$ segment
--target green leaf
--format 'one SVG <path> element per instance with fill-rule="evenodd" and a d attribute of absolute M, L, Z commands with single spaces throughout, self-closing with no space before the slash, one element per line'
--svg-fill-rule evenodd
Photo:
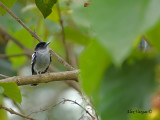
<path fill-rule="evenodd" d="M 128 116 L 130 115 L 126 112 L 130 109 L 138 108 L 139 109 L 146 110 L 150 109 L 150 98 L 156 86 L 155 77 L 155 67 L 156 63 L 155 60 L 150 60 L 145 59 L 138 61 L 134 64 L 129 64 L 125 63 L 122 68 L 118 68 L 111 66 L 106 72 L 103 80 L 97 91 L 94 95 L 95 104 L 102 119 L 103 120 L 127 120 Z"/>
<path fill-rule="evenodd" d="M 21 95 L 20 90 L 16 84 L 17 83 L 10 82 L 12 83 L 0 83 L 0 86 L 3 87 L 4 91 L 3 93 L 10 98 L 19 103 L 21 103 L 22 99 Z"/>
<path fill-rule="evenodd" d="M 2 2 L 6 7 L 10 8 L 14 5 L 17 0 L 0 0 L 0 2 Z M 0 9 L 0 14 L 2 15 L 6 14 L 6 10 L 4 10 L 1 6 Z"/>
<path fill-rule="evenodd" d="M 155 25 L 158 21 L 160 17 L 160 10 L 159 3 L 160 5 L 160 0 L 101 0 L 101 3 L 97 0 L 93 0 L 91 6 L 90 4 L 90 9 L 89 13 L 86 11 L 90 16 L 89 18 L 91 22 L 91 25 L 94 30 L 96 35 L 99 39 L 99 42 L 104 46 L 106 51 L 108 51 L 115 64 L 120 65 L 126 58 L 130 53 L 133 47 L 133 45 L 136 41 L 136 38 L 141 34 L 142 34 L 149 29 Z"/>
<path fill-rule="evenodd" d="M 110 60 L 104 49 L 99 43 L 94 40 L 93 40 L 89 46 L 85 49 L 80 58 L 80 67 L 81 71 L 80 76 L 81 74 L 82 81 L 81 83 L 83 88 L 86 93 L 90 95 L 90 94 L 94 92 L 95 88 L 96 89 L 100 82 L 105 69 L 106 69 L 107 65 L 109 65 L 110 61 Z"/>
<path fill-rule="evenodd" d="M 39 9 L 43 15 L 45 19 L 52 11 L 52 9 L 53 5 L 58 1 L 56 0 L 35 0 L 36 5 Z"/>
<path fill-rule="evenodd" d="M 150 44 L 152 44 L 150 45 L 154 47 L 158 50 L 160 50 L 160 39 L 159 41 L 160 37 L 160 21 L 157 25 L 146 33 L 145 36 Z"/>
<path fill-rule="evenodd" d="M 4 91 L 3 87 L 0 86 L 0 93 L 1 95 Z"/>

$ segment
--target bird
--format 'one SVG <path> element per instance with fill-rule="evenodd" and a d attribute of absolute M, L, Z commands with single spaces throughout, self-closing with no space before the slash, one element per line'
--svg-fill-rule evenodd
<path fill-rule="evenodd" d="M 34 53 L 32 55 L 31 67 L 32 75 L 36 74 L 40 76 L 42 75 L 40 74 L 47 72 L 48 69 L 51 62 L 51 55 L 49 51 L 48 44 L 49 46 L 50 42 L 41 42 L 37 44 L 35 48 Z M 36 86 L 38 84 L 32 84 L 32 86 Z"/>

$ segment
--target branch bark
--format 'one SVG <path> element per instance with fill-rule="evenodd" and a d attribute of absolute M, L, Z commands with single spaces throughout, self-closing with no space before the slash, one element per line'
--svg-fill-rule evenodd
<path fill-rule="evenodd" d="M 58 72 L 52 73 L 48 73 L 39 75 L 23 76 L 19 76 L 11 77 L 4 79 L 0 80 L 0 83 L 2 83 L 15 82 L 18 86 L 31 84 L 46 83 L 54 81 L 72 80 L 77 81 L 79 72 L 79 70 L 74 70 L 74 71 Z"/>
<path fill-rule="evenodd" d="M 26 116 L 17 112 L 13 110 L 8 108 L 1 105 L 0 104 L 0 109 L 3 109 L 11 113 L 12 114 L 14 114 L 27 119 L 30 120 L 37 120 L 28 116 Z"/>
<path fill-rule="evenodd" d="M 8 76 L 1 74 L 0 73 L 0 77 L 5 78 L 10 78 Z"/>

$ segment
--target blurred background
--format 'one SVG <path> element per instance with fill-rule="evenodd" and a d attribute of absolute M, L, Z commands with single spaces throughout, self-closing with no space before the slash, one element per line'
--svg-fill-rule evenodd
<path fill-rule="evenodd" d="M 70 64 L 74 67 L 81 70 L 79 78 L 80 86 L 89 97 L 100 120 L 160 120 L 160 90 L 159 86 L 160 78 L 160 14 L 159 0 L 134 0 L 123 0 L 119 1 L 113 0 L 103 0 L 99 1 L 93 0 L 59 0 L 52 8 L 52 12 L 44 20 L 44 18 L 41 12 L 37 7 L 34 0 L 14 0 L 14 5 L 10 8 L 27 26 L 38 34 L 43 41 L 51 42 L 50 47 Z M 19 87 L 22 95 L 22 103 L 20 104 L 13 101 L 5 96 L 0 96 L 0 103 L 19 112 L 37 119 L 38 120 L 87 120 L 88 118 L 85 111 L 77 105 L 69 102 L 58 105 L 50 110 L 40 111 L 63 100 L 63 98 L 73 100 L 85 107 L 86 103 L 75 84 L 76 83 L 65 82 L 61 82 L 52 82 L 39 85 L 35 87 L 28 85 Z M 31 75 L 31 55 L 38 41 L 31 36 L 22 26 L 7 13 L 3 15 L 0 15 L 0 73 L 9 76 L 24 76 Z M 67 69 L 52 55 L 52 62 L 49 71 L 50 72 L 66 71 Z M 7 113 L 1 111 L 1 115 L 5 116 L 5 120 L 23 120 L 23 118 Z"/>

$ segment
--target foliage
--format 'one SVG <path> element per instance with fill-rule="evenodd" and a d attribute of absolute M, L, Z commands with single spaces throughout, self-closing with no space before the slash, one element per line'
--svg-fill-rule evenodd
<path fill-rule="evenodd" d="M 20 91 L 18 87 L 15 83 L 0 83 L 0 87 L 2 88 L 3 92 L 1 93 L 3 93 L 7 96 L 11 98 L 16 101 L 16 102 L 21 103 L 22 99 Z"/>
<path fill-rule="evenodd" d="M 139 60 L 134 64 L 125 63 L 124 62 L 123 67 L 119 68 L 112 66 L 108 69 L 106 71 L 102 82 L 100 86 L 95 95 L 96 103 L 98 110 L 101 115 L 102 119 L 121 120 L 126 120 L 128 116 L 127 111 L 134 108 L 138 108 L 138 110 L 143 109 L 141 110 L 149 109 L 146 107 L 150 105 L 150 103 L 146 104 L 144 104 L 146 100 L 150 97 L 155 87 L 155 81 L 154 83 L 155 75 L 155 66 L 156 62 L 153 60 L 142 59 L 144 60 Z"/>
<path fill-rule="evenodd" d="M 40 10 L 42 13 L 45 19 L 52 11 L 52 8 L 54 4 L 55 4 L 57 0 L 35 0 L 35 2 L 37 6 Z"/>
<path fill-rule="evenodd" d="M 112 59 L 115 64 L 120 65 L 130 53 L 136 40 L 138 36 L 143 34 L 147 30 L 152 27 L 158 22 L 160 15 L 160 9 L 157 4 L 160 4 L 159 0 L 152 1 L 146 0 L 133 0 L 135 1 L 129 0 L 123 0 L 119 1 L 109 0 L 103 0 L 100 2 L 95 0 L 92 4 L 91 9 L 88 14 L 91 16 L 89 20 L 91 21 L 91 24 L 96 34 L 99 39 L 98 40 L 104 47 L 109 53 Z M 100 18 L 103 16 L 103 19 Z"/>
<path fill-rule="evenodd" d="M 102 120 L 132 120 L 136 119 L 140 120 L 144 119 L 148 120 L 148 115 L 134 114 L 128 114 L 127 111 L 135 108 L 140 110 L 153 109 L 151 105 L 152 101 L 151 97 L 158 88 L 160 78 L 159 74 L 160 70 L 159 67 L 160 33 L 160 13 L 159 0 L 122 0 L 118 1 L 114 0 L 103 0 L 99 1 L 97 0 L 87 1 L 91 4 L 84 8 L 84 0 L 71 0 L 61 1 L 57 4 L 57 0 L 47 0 L 23 1 L 19 0 L 19 1 L 14 0 L 11 2 L 8 0 L 0 0 L 9 8 L 15 3 L 11 10 L 16 14 L 45 41 L 51 41 L 50 47 L 56 51 L 61 56 L 65 58 L 66 54 L 63 42 L 62 41 L 62 30 L 60 16 L 62 17 L 65 37 L 70 53 L 70 63 L 76 66 L 81 70 L 80 77 L 80 84 L 84 91 L 92 99 L 96 111 Z M 22 44 L 27 48 L 33 50 L 37 42 L 30 34 L 12 19 L 0 8 L 0 14 L 5 16 L 0 16 L 0 20 L 3 27 Z M 20 75 L 23 68 L 30 66 L 30 58 L 24 56 L 19 57 L 15 57 L 7 59 L 0 59 L 0 72 L 7 75 L 13 76 L 17 70 L 16 74 Z M 20 103 L 22 99 L 18 87 L 12 83 L 0 85 L 0 94 L 4 94 L 16 101 Z M 9 40 L 5 45 L 6 48 L 0 49 L 1 53 L 5 52 L 6 55 L 24 53 L 25 51 L 17 46 L 13 41 Z M 149 44 L 151 48 L 143 51 L 137 49 L 139 43 L 144 38 Z M 53 57 L 52 65 L 59 70 L 64 70 L 65 68 Z M 1 39 L 0 35 L 0 44 L 5 43 Z M 60 11 L 58 11 L 58 6 L 59 4 Z M 1 72 L 2 70 L 6 72 Z"/>

